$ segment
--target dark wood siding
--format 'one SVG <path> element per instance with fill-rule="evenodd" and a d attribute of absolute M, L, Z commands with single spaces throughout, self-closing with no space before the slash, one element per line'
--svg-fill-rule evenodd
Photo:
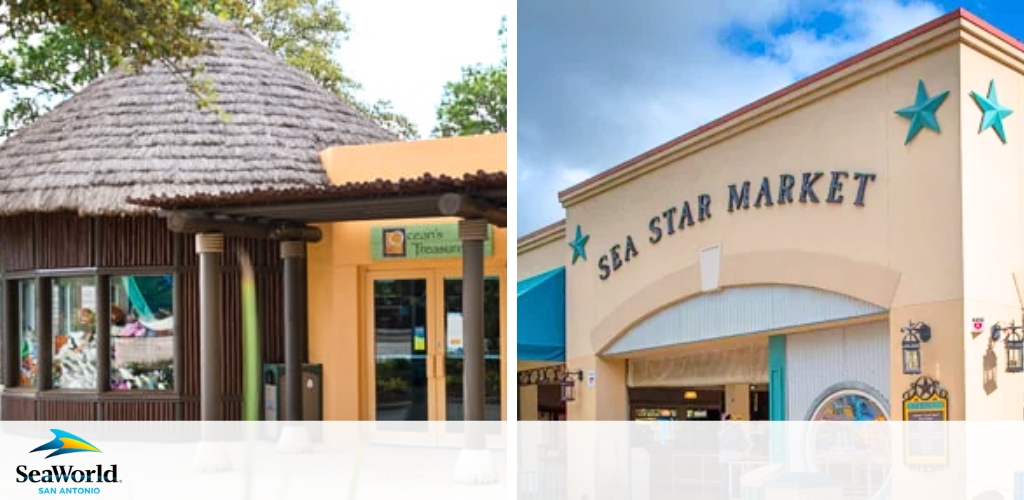
<path fill-rule="evenodd" d="M 134 268 L 142 268 L 147 273 L 162 269 L 178 273 L 181 301 L 175 314 L 180 316 L 180 329 L 174 333 L 182 344 L 183 359 L 176 369 L 182 371 L 182 386 L 169 393 L 71 393 L 54 391 L 41 394 L 4 393 L 0 417 L 4 419 L 91 420 L 101 417 L 106 420 L 197 420 L 200 416 L 198 398 L 200 382 L 198 262 L 194 235 L 176 235 L 167 230 L 164 219 L 148 216 L 83 218 L 70 214 L 46 214 L 0 218 L 0 272 L 24 277 L 34 270 L 58 271 L 71 268 L 98 268 L 100 272 L 130 272 Z M 237 252 L 242 249 L 249 253 L 257 270 L 259 317 L 264 363 L 283 363 L 282 267 L 277 241 L 230 239 L 226 240 L 223 264 L 224 313 L 223 317 L 224 361 L 218 367 L 224 371 L 224 419 L 240 420 L 242 387 L 240 285 Z M 175 258 L 175 245 L 180 248 L 180 257 Z"/>
<path fill-rule="evenodd" d="M 38 268 L 43 269 L 94 267 L 95 263 L 93 256 L 95 246 L 93 242 L 93 227 L 92 220 L 80 218 L 72 214 L 54 214 L 41 217 L 37 236 Z"/>
<path fill-rule="evenodd" d="M 32 421 L 37 420 L 36 415 L 36 400 L 34 395 L 25 395 L 8 393 L 4 393 L 2 403 L 0 403 L 0 420 L 21 421 Z"/>
<path fill-rule="evenodd" d="M 28 270 L 35 269 L 35 234 L 34 230 L 35 216 L 17 216 L 13 217 L 0 218 L 0 268 L 5 272 Z"/>
<path fill-rule="evenodd" d="M 98 236 L 100 243 L 100 260 L 99 267 L 131 267 L 168 266 L 173 264 L 173 233 L 167 230 L 165 221 L 154 217 L 105 217 L 98 219 Z"/>

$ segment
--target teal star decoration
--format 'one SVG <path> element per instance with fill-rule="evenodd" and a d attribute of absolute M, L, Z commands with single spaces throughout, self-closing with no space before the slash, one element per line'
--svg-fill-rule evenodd
<path fill-rule="evenodd" d="M 935 96 L 929 97 L 926 90 L 923 80 L 919 80 L 916 97 L 914 105 L 896 111 L 897 114 L 910 120 L 910 126 L 907 137 L 905 141 L 905 145 L 915 138 L 922 128 L 928 128 L 938 133 L 941 131 L 935 115 L 937 110 L 948 96 L 949 90 Z"/>
<path fill-rule="evenodd" d="M 983 115 L 979 131 L 979 135 L 988 128 L 993 128 L 1004 145 L 1007 142 L 1002 120 L 1012 114 L 1012 110 L 999 104 L 994 80 L 991 79 L 987 97 L 984 97 L 977 93 L 972 91 L 971 95 L 978 106 L 983 112 Z"/>
<path fill-rule="evenodd" d="M 581 228 L 578 224 L 576 230 L 575 240 L 569 243 L 569 245 L 573 251 L 572 264 L 575 265 L 578 259 L 581 258 L 585 261 L 587 260 L 585 247 L 590 237 L 589 235 L 583 235 Z"/>

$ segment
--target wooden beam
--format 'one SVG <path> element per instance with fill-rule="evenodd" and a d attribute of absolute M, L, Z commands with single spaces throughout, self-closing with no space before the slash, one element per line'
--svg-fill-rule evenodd
<path fill-rule="evenodd" d="M 319 242 L 322 238 L 322 232 L 319 228 L 308 226 L 294 226 L 296 225 L 259 223 L 238 218 L 216 217 L 191 213 L 179 212 L 167 212 L 162 214 L 167 220 L 168 227 L 172 232 L 193 234 L 204 233 L 219 233 L 232 237 L 280 240 L 291 240 L 311 242 Z"/>
<path fill-rule="evenodd" d="M 467 195 L 450 193 L 441 196 L 438 202 L 438 206 L 441 213 L 446 216 L 457 217 L 468 219 L 477 219 L 482 218 L 487 220 L 491 224 L 498 227 L 507 227 L 507 216 L 506 212 L 495 207 L 486 201 L 474 198 Z"/>
<path fill-rule="evenodd" d="M 309 243 L 314 243 L 319 242 L 322 238 L 322 232 L 319 228 L 308 226 L 278 226 L 271 230 L 269 236 L 271 240 L 288 241 L 301 241 Z"/>

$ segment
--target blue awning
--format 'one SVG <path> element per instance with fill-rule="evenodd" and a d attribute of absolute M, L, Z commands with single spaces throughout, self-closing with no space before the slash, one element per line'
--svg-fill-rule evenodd
<path fill-rule="evenodd" d="M 562 267 L 519 281 L 517 285 L 517 304 L 518 360 L 527 361 L 544 361 L 565 362 L 565 268 Z"/>

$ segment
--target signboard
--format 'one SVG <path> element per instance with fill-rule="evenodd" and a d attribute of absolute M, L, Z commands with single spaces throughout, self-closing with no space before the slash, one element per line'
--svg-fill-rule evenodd
<path fill-rule="evenodd" d="M 447 340 L 447 353 L 461 356 L 464 352 L 463 339 L 463 317 L 461 313 L 450 313 L 447 314 L 447 330 L 446 334 Z"/>
<path fill-rule="evenodd" d="M 414 343 L 413 348 L 415 352 L 421 352 L 426 350 L 425 328 L 420 326 L 414 327 L 413 338 Z"/>
<path fill-rule="evenodd" d="M 983 318 L 977 317 L 971 319 L 971 331 L 972 335 L 976 337 L 984 332 L 985 323 Z"/>
<path fill-rule="evenodd" d="M 587 376 L 587 385 L 590 389 L 591 388 L 595 387 L 596 381 L 596 371 L 594 370 L 589 370 Z"/>
<path fill-rule="evenodd" d="M 641 258 L 644 245 L 654 246 L 667 239 L 682 238 L 713 218 L 713 214 L 725 212 L 732 214 L 775 207 L 777 211 L 787 206 L 837 206 L 846 203 L 862 209 L 866 204 L 867 188 L 878 178 L 876 173 L 852 171 L 810 171 L 798 173 L 784 173 L 777 176 L 764 176 L 760 179 L 750 179 L 724 186 L 719 195 L 713 198 L 710 192 L 701 193 L 670 205 L 665 210 L 648 214 L 650 218 L 638 220 L 637 233 L 616 235 L 615 240 L 595 261 L 600 281 L 607 280 L 624 266 Z"/>
<path fill-rule="evenodd" d="M 905 426 L 905 460 L 908 465 L 946 465 L 948 461 L 947 421 L 948 417 L 948 393 L 934 380 L 923 375 L 912 383 L 910 389 L 903 394 L 903 404 L 904 420 L 916 423 Z"/>
<path fill-rule="evenodd" d="M 371 258 L 376 261 L 383 260 L 458 258 L 463 254 L 458 232 L 458 223 L 450 224 L 421 224 L 417 225 L 377 227 L 371 228 Z M 484 245 L 484 256 L 493 256 L 493 227 L 488 225 L 488 235 Z"/>

